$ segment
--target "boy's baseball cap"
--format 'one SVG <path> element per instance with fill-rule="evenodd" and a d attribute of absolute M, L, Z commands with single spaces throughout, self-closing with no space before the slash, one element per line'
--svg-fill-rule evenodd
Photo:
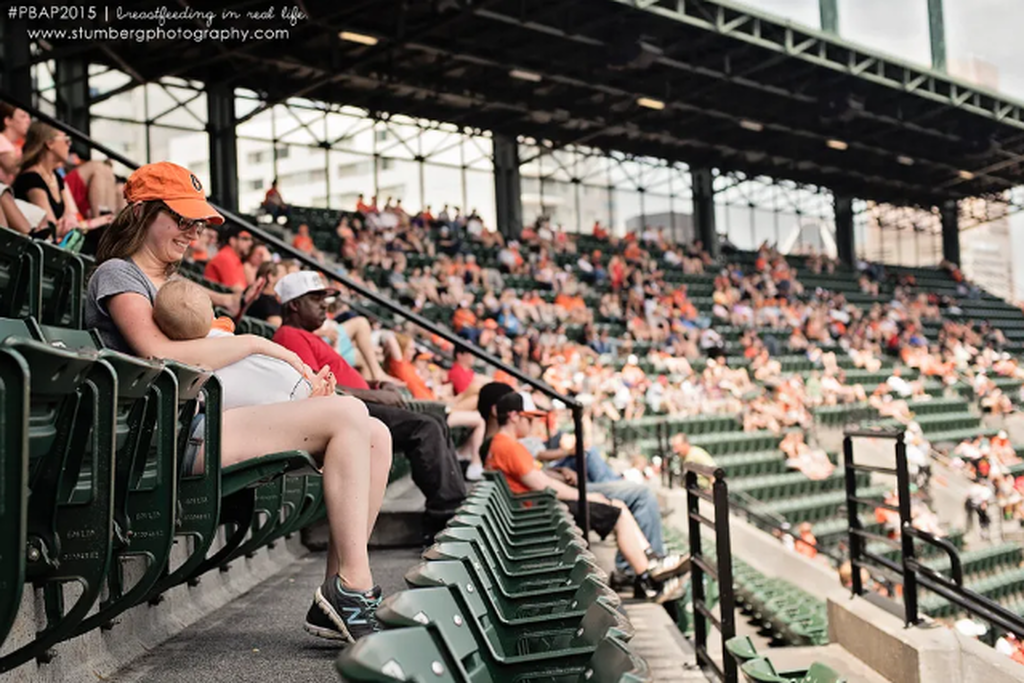
<path fill-rule="evenodd" d="M 319 273 L 315 271 L 300 271 L 283 276 L 274 287 L 282 305 L 310 293 L 317 292 L 324 292 L 329 296 L 335 296 L 339 293 L 337 289 L 327 287 Z"/>
<path fill-rule="evenodd" d="M 161 200 L 174 212 L 186 218 L 197 220 L 204 220 L 214 225 L 224 224 L 224 218 L 208 203 L 201 183 L 195 174 L 180 166 L 169 162 L 158 162 L 142 166 L 131 174 L 125 183 L 124 194 L 126 200 L 129 204 L 140 201 Z"/>

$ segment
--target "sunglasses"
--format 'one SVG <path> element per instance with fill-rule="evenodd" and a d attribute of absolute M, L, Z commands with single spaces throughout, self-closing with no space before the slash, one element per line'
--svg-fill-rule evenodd
<path fill-rule="evenodd" d="M 176 220 L 178 229 L 183 233 L 187 233 L 195 229 L 197 234 L 201 234 L 208 226 L 206 219 L 192 219 L 184 217 L 170 209 L 165 207 L 165 211 L 174 219 Z"/>

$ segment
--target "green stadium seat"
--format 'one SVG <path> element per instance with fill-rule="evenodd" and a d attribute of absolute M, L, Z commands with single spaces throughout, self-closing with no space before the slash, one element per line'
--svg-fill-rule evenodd
<path fill-rule="evenodd" d="M 28 444 L 29 487 L 25 579 L 42 589 L 49 605 L 44 626 L 31 641 L 0 658 L 0 672 L 8 671 L 44 653 L 50 646 L 70 636 L 99 598 L 110 565 L 113 542 L 114 499 L 113 493 L 116 399 L 116 374 L 109 364 L 95 357 L 64 351 L 26 338 L 8 336 L 0 331 L 6 338 L 0 346 L 0 355 L 8 356 L 6 362 L 27 366 L 30 390 L 29 401 L 22 399 L 29 423 Z M 77 581 L 81 589 L 71 606 L 64 605 L 64 584 Z"/>
<path fill-rule="evenodd" d="M 343 683 L 419 683 L 428 679 L 433 683 L 463 683 L 470 680 L 462 664 L 450 654 L 438 631 L 422 627 L 383 631 L 362 639 L 344 651 L 335 664 Z"/>
<path fill-rule="evenodd" d="M 38 242 L 42 250 L 41 275 L 41 308 L 39 312 L 40 321 L 45 324 L 76 328 L 81 327 L 83 320 L 81 293 L 84 289 L 85 275 L 85 265 L 83 260 L 77 255 L 51 244 Z"/>
<path fill-rule="evenodd" d="M 485 607 L 475 613 L 469 603 L 461 602 L 461 591 L 446 586 L 403 591 L 387 598 L 377 611 L 379 621 L 388 628 L 428 625 L 438 628 L 448 646 L 464 660 L 463 651 L 478 650 L 495 680 L 543 678 L 553 673 L 560 675 L 571 670 L 581 673 L 602 639 L 609 635 L 626 640 L 632 636 L 633 630 L 627 618 L 608 599 L 600 598 L 589 605 L 578 626 L 561 629 L 538 629 L 531 627 L 510 627 L 492 623 Z"/>
<path fill-rule="evenodd" d="M 365 638 L 343 652 L 335 664 L 343 682 L 358 683 L 421 683 L 426 680 L 435 683 L 469 683 L 473 681 L 494 680 L 486 672 L 477 653 L 471 651 L 460 661 L 457 654 L 453 654 L 437 629 L 423 626 L 384 631 Z M 567 671 L 543 678 L 550 683 L 649 683 L 651 678 L 645 662 L 630 651 L 627 645 L 618 638 L 610 637 L 602 641 L 582 671 Z"/>
<path fill-rule="evenodd" d="M 39 242 L 6 228 L 0 228 L 0 317 L 16 318 L 31 317 L 38 317 L 42 307 L 42 286 L 43 252 Z"/>
<path fill-rule="evenodd" d="M 15 620 L 20 607 L 25 578 L 25 553 L 27 529 L 28 469 L 29 458 L 27 449 L 29 425 L 29 367 L 19 355 L 0 350 L 0 424 L 4 425 L 0 433 L 0 618 L 0 643 L 3 643 Z"/>
<path fill-rule="evenodd" d="M 482 600 L 492 621 L 512 627 L 531 625 L 535 628 L 562 628 L 575 626 L 583 616 L 586 607 L 602 595 L 617 605 L 620 598 L 596 575 L 589 575 L 572 591 L 560 591 L 546 597 L 542 595 L 529 595 L 521 598 L 507 597 L 489 581 L 487 574 L 471 563 L 441 560 L 434 560 L 422 563 L 408 572 L 405 577 L 407 584 L 413 588 L 429 586 L 453 586 L 461 590 L 465 601 Z"/>
<path fill-rule="evenodd" d="M 579 553 L 568 572 L 539 572 L 534 577 L 507 577 L 486 555 L 479 552 L 475 544 L 463 542 L 447 542 L 434 543 L 423 556 L 428 559 L 458 560 L 480 574 L 506 597 L 513 598 L 521 598 L 543 596 L 556 596 L 575 589 L 589 576 L 594 576 L 601 581 L 607 581 L 607 575 L 588 554 Z"/>
<path fill-rule="evenodd" d="M 114 544 L 111 570 L 106 579 L 107 594 L 96 611 L 78 625 L 74 633 L 79 634 L 108 623 L 120 613 L 144 600 L 149 591 L 162 574 L 173 547 L 176 506 L 175 480 L 177 476 L 174 434 L 177 409 L 177 388 L 175 378 L 163 365 L 104 349 L 96 336 L 88 331 L 42 325 L 35 327 L 34 332 L 39 340 L 56 347 L 93 353 L 112 367 L 117 377 L 116 457 L 113 485 L 114 507 Z M 129 588 L 127 582 L 126 563 L 131 557 L 145 561 L 146 570 Z"/>

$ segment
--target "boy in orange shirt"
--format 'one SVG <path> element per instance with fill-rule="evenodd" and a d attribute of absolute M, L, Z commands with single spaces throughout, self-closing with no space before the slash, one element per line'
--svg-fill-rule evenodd
<path fill-rule="evenodd" d="M 638 577 L 638 584 L 648 599 L 658 603 L 677 597 L 682 587 L 677 578 L 689 570 L 689 557 L 673 555 L 661 559 L 656 556 L 627 506 L 619 500 L 611 500 L 600 494 L 592 493 L 587 496 L 591 527 L 603 540 L 614 530 L 618 548 Z M 511 392 L 497 400 L 496 410 L 499 429 L 490 442 L 487 462 L 488 468 L 501 471 L 515 493 L 553 489 L 558 499 L 565 501 L 578 501 L 578 494 L 576 489 L 550 476 L 538 466 L 530 452 L 518 440 L 529 436 L 531 429 L 530 418 L 543 417 L 545 413 L 537 411 L 533 405 L 527 405 L 523 394 Z M 570 505 L 575 515 L 576 505 Z"/>

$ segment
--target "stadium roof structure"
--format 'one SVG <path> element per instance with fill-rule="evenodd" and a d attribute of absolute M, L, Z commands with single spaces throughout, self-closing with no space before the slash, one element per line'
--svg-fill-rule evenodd
<path fill-rule="evenodd" d="M 847 196 L 928 206 L 967 196 L 991 196 L 1024 182 L 1024 104 L 930 69 L 914 66 L 856 46 L 841 39 L 722 0 L 304 0 L 298 4 L 311 16 L 291 29 L 291 40 L 226 44 L 204 41 L 51 45 L 55 53 L 74 54 L 124 70 L 143 82 L 173 76 L 256 90 L 267 102 L 254 113 L 293 97 L 361 107 L 380 115 L 399 113 L 542 141 L 547 146 L 579 145 L 821 185 Z M 201 9 L 236 8 L 244 17 L 253 2 L 191 2 Z M 278 26 L 253 20 L 248 28 Z M 156 7 L 161 3 L 144 1 L 137 8 Z"/>

